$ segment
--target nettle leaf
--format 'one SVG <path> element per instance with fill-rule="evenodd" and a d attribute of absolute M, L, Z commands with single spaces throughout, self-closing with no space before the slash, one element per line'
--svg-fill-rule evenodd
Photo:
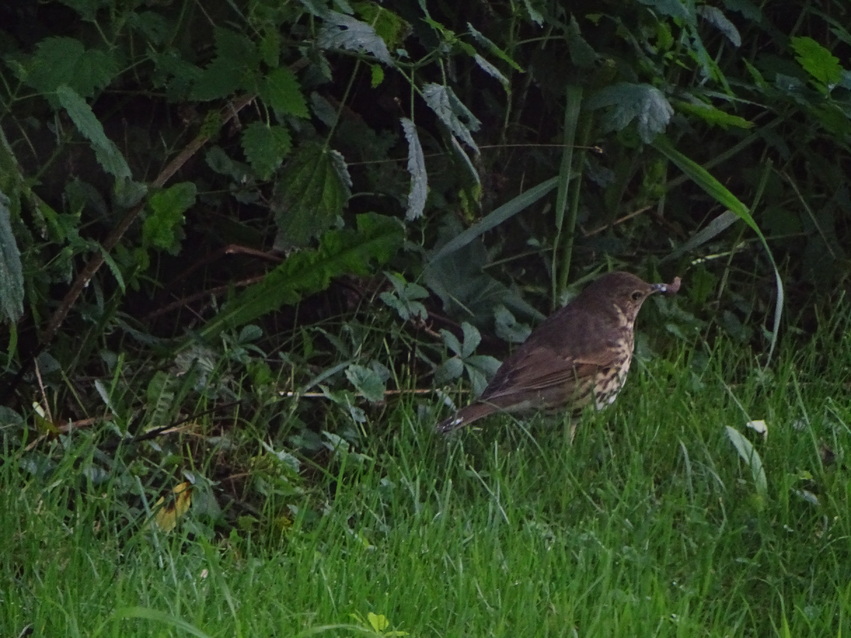
<path fill-rule="evenodd" d="M 63 85 L 69 86 L 78 94 L 84 97 L 91 97 L 98 91 L 106 87 L 119 72 L 120 65 L 116 53 L 109 53 L 95 49 L 87 49 L 76 39 L 64 37 L 55 37 L 42 40 L 36 46 L 36 51 L 25 68 L 25 75 L 22 79 L 30 86 L 43 93 L 52 93 Z"/>
<path fill-rule="evenodd" d="M 428 190 L 428 177 L 425 165 L 424 153 L 419 139 L 415 124 L 407 118 L 400 118 L 405 137 L 409 145 L 407 169 L 412 178 L 407 202 L 406 219 L 410 221 L 421 217 L 424 211 Z"/>
<path fill-rule="evenodd" d="M 422 90 L 423 98 L 427 104 L 447 127 L 453 135 L 464 142 L 478 153 L 478 148 L 473 139 L 471 133 L 477 131 L 481 124 L 477 119 L 457 97 L 449 87 L 433 83 L 427 83 Z"/>
<path fill-rule="evenodd" d="M 245 127 L 242 136 L 242 146 L 246 157 L 259 178 L 264 180 L 268 179 L 281 164 L 284 158 L 291 152 L 292 142 L 289 131 L 286 127 L 268 124 L 256 121 Z"/>
<path fill-rule="evenodd" d="M 16 240 L 12 231 L 10 199 L 4 193 L 0 191 L 0 311 L 7 321 L 16 322 L 23 313 L 24 285 L 20 255 Z"/>
<path fill-rule="evenodd" d="M 810 37 L 793 37 L 791 41 L 791 45 L 796 54 L 796 60 L 813 79 L 821 86 L 826 89 L 830 89 L 842 80 L 843 70 L 838 58 L 832 55 L 830 51 Z"/>
<path fill-rule="evenodd" d="M 275 247 L 303 245 L 312 237 L 330 227 L 342 211 L 350 195 L 351 181 L 343 156 L 317 142 L 310 142 L 301 146 L 287 164 L 277 185 L 273 203 L 278 229 Z"/>
<path fill-rule="evenodd" d="M 124 157 L 115 144 L 107 137 L 101 124 L 85 100 L 70 87 L 66 85 L 58 86 L 55 94 L 60 104 L 66 111 L 79 132 L 89 141 L 99 164 L 108 173 L 119 179 L 132 177 L 130 169 Z"/>
<path fill-rule="evenodd" d="M 195 202 L 197 194 L 196 185 L 192 182 L 182 182 L 153 194 L 148 201 L 148 206 L 150 213 L 143 223 L 143 244 L 172 253 L 177 254 L 182 236 L 182 225 L 184 221 L 184 214 Z"/>
<path fill-rule="evenodd" d="M 204 69 L 194 85 L 190 95 L 191 99 L 202 101 L 224 98 L 240 89 L 252 89 L 256 83 L 255 80 L 262 57 L 256 45 L 246 36 L 217 26 L 215 30 L 216 56 L 210 64 Z"/>
<path fill-rule="evenodd" d="M 719 8 L 707 5 L 702 5 L 697 8 L 698 14 L 708 22 L 714 26 L 737 48 L 741 46 L 741 37 L 740 33 L 736 27 L 724 14 Z"/>
<path fill-rule="evenodd" d="M 309 118 L 309 111 L 299 83 L 294 73 L 285 67 L 280 67 L 269 73 L 260 84 L 259 91 L 260 97 L 274 109 L 279 115 L 290 115 L 302 118 Z"/>
<path fill-rule="evenodd" d="M 323 16 L 325 21 L 317 37 L 317 45 L 323 49 L 341 49 L 370 54 L 383 63 L 391 67 L 394 63 L 386 43 L 378 35 L 372 26 L 353 17 L 338 12 L 330 11 Z"/>
<path fill-rule="evenodd" d="M 404 238 L 404 228 L 399 220 L 374 213 L 367 213 L 356 216 L 357 229 L 331 229 L 321 236 L 318 248 L 293 253 L 260 282 L 246 289 L 229 301 L 223 311 L 201 331 L 202 336 L 209 339 L 227 326 L 238 327 L 254 321 L 258 318 L 283 306 L 298 303 L 304 295 L 327 289 L 333 278 L 343 275 L 367 276 L 373 272 L 372 264 L 383 265 L 391 259 L 402 245 Z"/>
<path fill-rule="evenodd" d="M 646 143 L 650 143 L 659 134 L 663 132 L 673 113 L 673 109 L 664 94 L 656 88 L 647 84 L 636 84 L 623 82 L 603 88 L 586 102 L 586 108 L 593 110 L 604 107 L 611 107 L 603 120 L 604 129 L 611 131 L 621 131 L 635 119 L 640 138 Z"/>

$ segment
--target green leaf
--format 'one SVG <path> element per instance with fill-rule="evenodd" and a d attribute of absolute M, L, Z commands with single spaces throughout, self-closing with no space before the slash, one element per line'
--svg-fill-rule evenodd
<path fill-rule="evenodd" d="M 471 133 L 478 130 L 481 124 L 467 108 L 455 95 L 451 88 L 439 84 L 429 83 L 423 86 L 422 94 L 426 103 L 450 131 L 456 137 L 478 152 L 478 148 L 473 139 Z"/>
<path fill-rule="evenodd" d="M 314 141 L 302 145 L 287 164 L 277 185 L 272 206 L 278 227 L 278 236 L 275 243 L 277 247 L 304 245 L 313 237 L 331 226 L 342 211 L 350 195 L 351 181 L 343 156 Z"/>
<path fill-rule="evenodd" d="M 728 113 L 708 104 L 698 104 L 682 101 L 676 101 L 676 109 L 681 112 L 685 112 L 696 116 L 708 123 L 712 125 L 718 126 L 723 129 L 730 127 L 735 127 L 745 129 L 749 129 L 753 127 L 753 123 L 741 117 Z"/>
<path fill-rule="evenodd" d="M 13 322 L 17 321 L 23 314 L 24 284 L 22 266 L 20 254 L 15 237 L 12 230 L 9 199 L 5 193 L 0 192 L 0 311 L 6 320 Z"/>
<path fill-rule="evenodd" d="M 460 378 L 464 371 L 465 367 L 463 361 L 456 356 L 448 359 L 443 362 L 435 369 L 434 380 L 437 385 L 442 385 L 454 380 Z"/>
<path fill-rule="evenodd" d="M 467 322 L 462 322 L 463 344 L 461 356 L 465 358 L 470 357 L 475 351 L 481 341 L 481 336 L 479 330 L 474 326 Z"/>
<path fill-rule="evenodd" d="M 545 196 L 557 186 L 559 178 L 553 177 L 533 187 L 494 210 L 473 226 L 456 235 L 436 252 L 429 261 L 429 265 L 464 247 L 484 233 L 496 227 L 515 215 L 521 212 Z"/>
<path fill-rule="evenodd" d="M 411 182 L 407 205 L 406 217 L 409 221 L 420 218 L 424 211 L 428 190 L 428 179 L 423 151 L 417 132 L 415 123 L 406 118 L 401 118 L 402 127 L 409 147 L 407 169 L 411 177 Z"/>
<path fill-rule="evenodd" d="M 775 277 L 776 294 L 772 336 L 766 366 L 770 361 L 776 346 L 785 300 L 784 288 L 781 276 L 772 252 L 764 235 L 752 216 L 747 206 L 736 197 L 722 184 L 704 168 L 675 149 L 665 137 L 660 136 L 654 141 L 653 146 L 675 164 L 693 181 L 717 201 L 741 219 L 756 233 L 764 248 L 774 271 Z"/>
<path fill-rule="evenodd" d="M 150 198 L 148 204 L 151 213 L 145 220 L 143 224 L 143 242 L 147 246 L 177 254 L 181 237 L 181 228 L 184 221 L 184 214 L 195 202 L 197 191 L 194 182 L 182 182 L 155 193 Z"/>
<path fill-rule="evenodd" d="M 108 53 L 94 49 L 87 49 L 76 39 L 64 37 L 54 37 L 42 40 L 36 46 L 36 51 L 26 66 L 25 82 L 42 93 L 49 94 L 59 89 L 63 85 L 71 87 L 75 93 L 88 98 L 108 85 L 118 73 L 120 68 L 117 53 Z"/>
<path fill-rule="evenodd" d="M 281 164 L 283 160 L 290 152 L 292 145 L 290 133 L 286 127 L 274 125 L 269 125 L 259 121 L 255 121 L 246 126 L 242 135 L 242 146 L 249 163 L 260 179 L 267 180 Z"/>
<path fill-rule="evenodd" d="M 323 17 L 325 22 L 320 30 L 316 41 L 318 46 L 323 49 L 341 49 L 370 54 L 383 63 L 391 67 L 394 63 L 386 44 L 378 35 L 372 26 L 353 17 L 329 10 Z"/>
<path fill-rule="evenodd" d="M 673 109 L 664 94 L 658 89 L 648 84 L 638 84 L 623 82 L 603 88 L 586 101 L 587 109 L 610 108 L 603 120 L 604 129 L 612 131 L 620 131 L 630 124 L 633 120 L 637 120 L 637 128 L 640 138 L 646 143 L 651 143 L 656 136 L 664 131 L 673 113 Z"/>
<path fill-rule="evenodd" d="M 762 502 L 766 500 L 768 493 L 768 489 L 767 480 L 762 460 L 759 454 L 751 442 L 746 438 L 737 430 L 729 426 L 725 426 L 727 435 L 734 446 L 741 459 L 749 466 L 757 493 Z"/>
<path fill-rule="evenodd" d="M 832 55 L 830 51 L 811 38 L 803 36 L 791 38 L 790 44 L 796 55 L 796 60 L 815 81 L 824 92 L 828 92 L 831 88 L 842 80 L 843 69 L 838 58 Z"/>
<path fill-rule="evenodd" d="M 386 386 L 385 382 L 375 370 L 356 364 L 352 364 L 347 367 L 345 374 L 347 378 L 361 395 L 369 401 L 375 403 L 381 402 L 385 399 Z"/>
<path fill-rule="evenodd" d="M 256 45 L 245 36 L 221 27 L 215 28 L 216 56 L 200 75 L 194 85 L 190 95 L 191 99 L 205 101 L 227 97 L 239 89 L 252 90 L 256 84 L 255 80 L 261 60 L 261 56 Z"/>
<path fill-rule="evenodd" d="M 708 22 L 714 26 L 729 40 L 731 44 L 737 48 L 741 46 L 741 36 L 737 28 L 724 14 L 719 8 L 707 5 L 702 5 L 697 8 L 698 14 Z"/>
<path fill-rule="evenodd" d="M 268 74 L 259 85 L 259 96 L 280 115 L 290 115 L 302 118 L 309 118 L 309 112 L 297 78 L 294 73 L 285 67 L 279 67 Z"/>
<path fill-rule="evenodd" d="M 395 49 L 402 46 L 406 34 L 410 32 L 411 25 L 395 13 L 373 1 L 365 1 L 363 2 L 352 2 L 351 6 L 364 21 L 373 27 L 376 33 L 386 44 L 390 48 Z"/>
<path fill-rule="evenodd" d="M 203 337 L 210 338 L 227 326 L 238 327 L 254 321 L 258 318 L 283 306 L 297 303 L 304 295 L 326 290 L 333 278 L 343 275 L 367 276 L 372 273 L 372 262 L 381 265 L 387 263 L 403 243 L 404 229 L 399 221 L 393 218 L 372 213 L 357 215 L 357 228 L 329 230 L 321 236 L 318 249 L 292 253 L 283 263 L 267 274 L 263 280 L 234 296 L 225 307 L 201 332 Z"/>
<path fill-rule="evenodd" d="M 694 23 L 694 17 L 689 8 L 682 0 L 638 0 L 641 4 L 652 7 L 655 12 L 665 16 L 669 16 L 673 18 L 684 20 L 690 23 Z"/>
<path fill-rule="evenodd" d="M 115 144 L 107 137 L 101 124 L 83 98 L 67 85 L 57 87 L 56 95 L 61 105 L 66 111 L 79 132 L 89 141 L 94 151 L 97 161 L 106 172 L 119 179 L 128 179 L 132 177 L 130 169 L 125 159 Z"/>

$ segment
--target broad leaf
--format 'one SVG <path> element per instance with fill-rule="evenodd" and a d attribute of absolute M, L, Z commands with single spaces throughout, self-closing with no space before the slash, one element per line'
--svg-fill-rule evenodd
<path fill-rule="evenodd" d="M 299 83 L 294 73 L 285 67 L 279 67 L 267 75 L 260 84 L 259 93 L 260 97 L 281 115 L 291 115 L 302 118 L 309 118 L 309 111 Z"/>
<path fill-rule="evenodd" d="M 340 154 L 318 143 L 306 143 L 300 147 L 284 168 L 282 177 L 276 186 L 273 208 L 278 228 L 278 235 L 275 243 L 276 247 L 288 247 L 304 245 L 314 236 L 331 227 L 347 202 L 350 195 L 351 180 L 344 160 Z"/>
<path fill-rule="evenodd" d="M 42 40 L 36 46 L 36 52 L 26 67 L 26 75 L 22 78 L 30 86 L 45 94 L 52 93 L 64 85 L 71 87 L 75 93 L 86 98 L 92 97 L 98 91 L 106 87 L 119 72 L 117 53 L 108 53 L 95 49 L 87 49 L 76 39 L 64 37 L 54 37 Z"/>
<path fill-rule="evenodd" d="M 447 127 L 453 135 L 478 152 L 478 148 L 473 139 L 471 132 L 479 129 L 480 123 L 455 95 L 449 87 L 433 83 L 427 83 L 422 90 L 422 95 L 427 104 Z"/>
<path fill-rule="evenodd" d="M 751 442 L 746 438 L 737 430 L 729 426 L 725 426 L 727 435 L 742 460 L 747 464 L 750 469 L 757 493 L 761 500 L 763 501 L 767 498 L 768 488 L 767 480 L 762 460 L 759 454 Z"/>
<path fill-rule="evenodd" d="M 331 11 L 323 16 L 325 21 L 317 37 L 317 45 L 324 49 L 341 49 L 370 54 L 383 63 L 392 66 L 394 63 L 386 44 L 378 35 L 372 26 L 353 17 L 337 12 Z"/>
<path fill-rule="evenodd" d="M 603 88 L 586 102 L 586 107 L 590 109 L 610 107 L 603 121 L 605 129 L 619 132 L 636 119 L 638 134 L 645 143 L 651 143 L 656 136 L 664 131 L 673 113 L 673 109 L 662 92 L 649 84 L 636 84 L 623 82 Z"/>
<path fill-rule="evenodd" d="M 281 164 L 286 155 L 288 155 L 292 147 L 292 141 L 289 131 L 286 127 L 275 125 L 271 126 L 259 121 L 251 122 L 244 130 L 242 137 L 242 144 L 245 155 L 254 170 L 260 179 L 267 180 Z"/>
<path fill-rule="evenodd" d="M 808 74 L 813 78 L 823 91 L 827 91 L 842 80 L 843 69 L 838 58 L 832 55 L 830 51 L 810 37 L 793 37 L 791 41 L 791 45 L 796 54 L 796 59 Z"/>

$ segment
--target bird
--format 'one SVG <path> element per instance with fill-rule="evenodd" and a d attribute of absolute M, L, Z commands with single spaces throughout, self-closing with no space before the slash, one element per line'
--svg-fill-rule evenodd
<path fill-rule="evenodd" d="M 462 408 L 436 426 L 437 432 L 446 433 L 466 426 L 496 412 L 522 413 L 565 410 L 574 418 L 589 404 L 599 410 L 614 402 L 626 379 L 633 355 L 635 320 L 645 300 L 655 293 L 674 294 L 680 289 L 680 278 L 676 277 L 671 284 L 649 283 L 630 273 L 618 271 L 600 276 L 570 302 L 543 321 L 517 350 L 505 360 L 483 392 L 474 402 Z"/>

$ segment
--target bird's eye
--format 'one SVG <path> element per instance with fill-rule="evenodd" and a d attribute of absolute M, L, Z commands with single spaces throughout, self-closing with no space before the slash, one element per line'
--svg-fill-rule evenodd
<path fill-rule="evenodd" d="M 644 295 L 645 294 L 641 291 L 637 290 L 631 294 L 631 299 L 634 301 L 639 301 Z"/>

